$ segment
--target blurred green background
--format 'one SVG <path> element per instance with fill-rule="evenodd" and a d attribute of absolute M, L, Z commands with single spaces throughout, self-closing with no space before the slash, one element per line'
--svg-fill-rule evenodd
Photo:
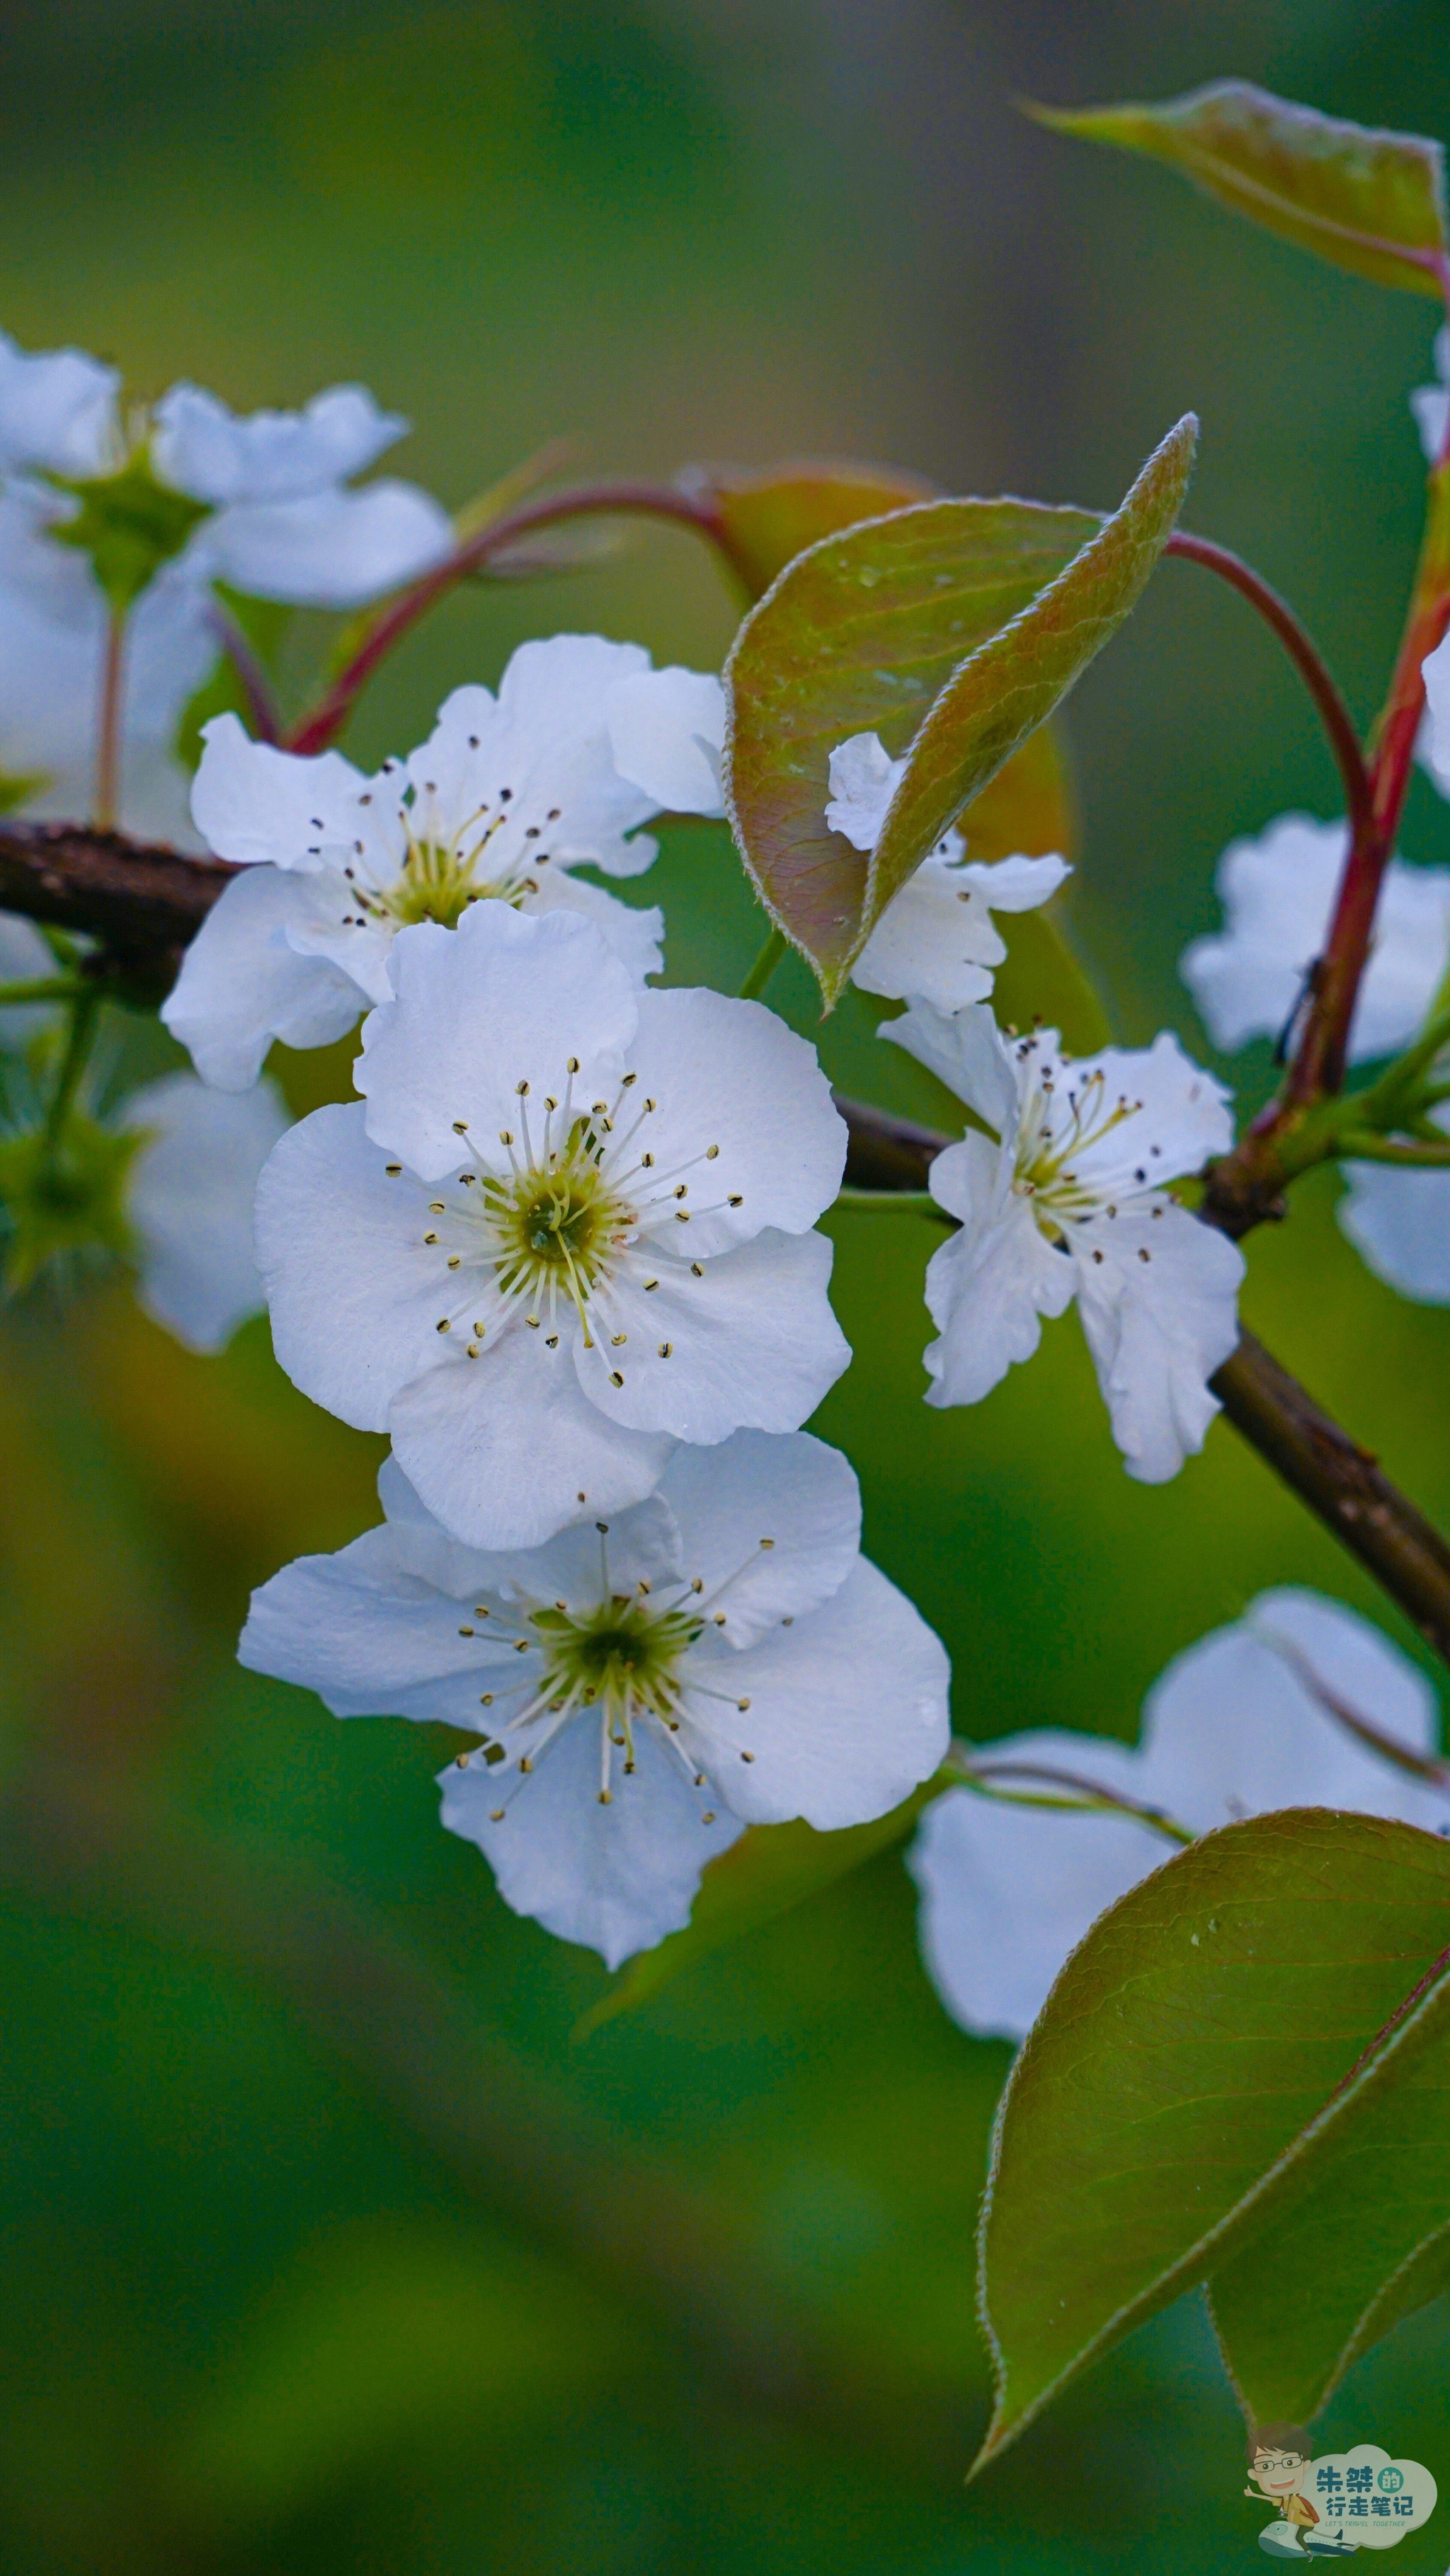
<path fill-rule="evenodd" d="M 893 1854 L 580 2043 L 571 2034 L 606 1982 L 595 1961 L 506 1914 L 479 1857 L 435 1826 L 442 1735 L 385 1721 L 341 1729 L 309 1698 L 239 1672 L 231 1652 L 249 1587 L 298 1550 L 339 1544 L 370 1520 L 376 1451 L 296 1396 L 253 1325 L 223 1362 L 190 1361 L 116 1293 L 11 1319 L 0 1342 L 5 1756 L 20 1791 L 1 1827 L 0 2561 L 9 2576 L 476 2576 L 749 2575 L 1219 2569 L 1255 2551 L 1237 2415 L 1195 2300 L 1139 2335 L 969 2494 L 960 2485 L 987 2403 L 972 2287 L 972 2227 L 1004 2048 L 970 2044 L 941 2014 L 916 1962 L 910 1882 Z M 8 0 L 0 321 L 28 346 L 74 340 L 118 359 L 142 395 L 190 374 L 246 407 L 358 375 L 417 424 L 398 461 L 454 504 L 559 433 L 591 472 L 841 451 L 917 467 L 956 489 L 1109 504 L 1182 409 L 1204 422 L 1191 524 L 1246 553 L 1298 603 L 1366 717 L 1387 664 L 1417 536 L 1417 451 L 1404 396 L 1426 374 L 1433 313 L 1300 259 L 1143 168 L 1037 132 L 1011 101 L 1164 93 L 1231 71 L 1361 120 L 1450 132 L 1450 8 L 1420 0 L 241 0 Z M 981 1409 L 941 1416 L 921 1407 L 920 1240 L 838 1219 L 838 1307 L 857 1359 L 819 1421 L 862 1471 L 869 1547 L 949 1641 L 958 1726 L 979 1737 L 1050 1721 L 1127 1734 L 1163 1661 L 1270 1582 L 1307 1580 L 1408 1633 L 1225 1428 L 1166 1492 L 1124 1478 L 1072 1322 Z M 1335 781 L 1293 681 L 1236 600 L 1172 565 L 1069 710 L 1086 837 L 1072 920 L 1132 1041 L 1167 1020 L 1204 1051 L 1173 961 L 1211 920 L 1217 852 L 1292 804 L 1332 814 Z M 1317 1184 L 1252 1252 L 1247 1316 L 1441 1522 L 1450 1518 L 1442 1391 L 1450 1318 L 1401 1304 L 1359 1269 Z M 522 635 L 584 625 L 713 665 L 735 611 L 686 537 L 661 534 L 560 581 L 458 597 L 397 659 L 353 730 L 361 755 L 408 746 L 456 680 L 494 677 Z M 1325 2429 L 1423 2457 L 1450 2490 L 1449 2325 L 1432 2310 L 1357 2371 Z M 737 978 L 759 935 L 723 834 L 678 834 L 649 887 L 670 911 L 672 976 Z M 848 1005 L 825 1041 L 851 1088 L 901 1100 L 908 1072 Z M 1411 856 L 1450 860 L 1450 819 L 1417 785 L 1404 838 Z M 298 1107 L 345 1082 L 345 1051 L 286 1068 Z M 1395 2562 L 1409 2576 L 1436 2565 L 1437 2524 Z M 780 1002 L 810 1026 L 805 980 L 782 977 Z"/>

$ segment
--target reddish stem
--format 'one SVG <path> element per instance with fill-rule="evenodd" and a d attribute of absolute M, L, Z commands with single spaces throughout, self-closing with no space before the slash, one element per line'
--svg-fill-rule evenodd
<path fill-rule="evenodd" d="M 1450 529 L 1446 525 L 1449 475 L 1439 464 L 1430 477 L 1430 512 L 1414 596 L 1371 762 L 1372 799 L 1368 815 L 1353 836 L 1307 1022 L 1284 1090 L 1284 1107 L 1297 1108 L 1338 1091 L 1343 1085 L 1352 1015 L 1369 952 L 1378 901 L 1412 775 L 1415 746 L 1424 707 L 1423 662 L 1444 638 L 1450 619 Z"/>
<path fill-rule="evenodd" d="M 1305 682 L 1314 701 L 1342 775 L 1350 823 L 1357 832 L 1368 822 L 1372 800 L 1372 781 L 1351 716 L 1333 676 L 1315 644 L 1286 602 L 1253 570 L 1229 550 L 1214 542 L 1177 530 L 1167 539 L 1166 553 L 1209 569 L 1240 592 L 1258 611 L 1282 643 Z"/>
<path fill-rule="evenodd" d="M 318 704 L 293 730 L 286 747 L 302 755 L 320 751 L 335 739 L 371 674 L 427 611 L 448 592 L 526 536 L 578 517 L 603 514 L 648 516 L 674 521 L 718 542 L 720 532 L 717 514 L 708 506 L 671 487 L 623 482 L 588 486 L 530 503 L 484 527 L 408 588 L 379 616 L 358 650 Z"/>

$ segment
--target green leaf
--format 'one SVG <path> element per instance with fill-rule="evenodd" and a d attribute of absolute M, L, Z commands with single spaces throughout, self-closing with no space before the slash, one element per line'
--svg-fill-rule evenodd
<path fill-rule="evenodd" d="M 1450 1848 L 1436 1837 L 1394 1822 L 1309 1809 L 1257 1818 L 1205 1836 L 1109 1909 L 1065 1967 L 1017 2062 L 1002 2101 L 982 2230 L 980 2295 L 997 2378 L 997 2405 L 978 2465 L 998 2453 L 1079 2371 L 1192 2284 L 1223 2269 L 1254 2241 L 1283 2302 L 1299 2298 L 1299 2277 L 1283 2268 L 1272 2223 L 1375 2126 L 1385 2099 L 1416 2079 L 1450 2004 Z M 1410 2010 L 1394 2018 L 1423 1978 L 1429 1982 Z"/>
<path fill-rule="evenodd" d="M 894 895 L 948 828 L 1057 705 L 1128 615 L 1155 567 L 1182 506 L 1196 448 L 1197 422 L 1188 414 L 1146 462 L 1121 506 L 1049 585 L 1006 625 L 980 644 L 942 689 L 918 734 L 871 857 L 856 947 L 860 947 Z"/>
<path fill-rule="evenodd" d="M 713 505 L 718 539 L 750 598 L 757 601 L 789 562 L 825 536 L 935 496 L 932 484 L 906 470 L 827 460 L 778 465 L 750 475 L 728 475 L 712 469 L 698 469 L 690 479 L 692 495 Z"/>
<path fill-rule="evenodd" d="M 1396 2081 L 1376 2087 L 1351 2120 L 1338 2119 L 1326 2140 L 1292 2160 L 1277 2190 L 1265 2195 L 1264 2221 L 1271 2232 L 1213 2275 L 1210 2295 L 1223 2355 L 1252 2419 L 1306 2422 L 1320 2409 L 1351 2365 L 1395 2324 L 1450 2286 L 1450 2014 L 1443 1986 L 1437 2004 L 1420 2015 L 1413 2047 L 1403 2043 Z"/>
<path fill-rule="evenodd" d="M 50 477 L 57 488 L 75 497 L 80 505 L 73 517 L 51 524 L 50 536 L 89 555 L 101 588 L 114 612 L 125 615 L 165 562 L 179 553 L 196 526 L 212 514 L 209 506 L 157 481 L 145 450 L 138 451 L 110 475 L 86 478 Z"/>
<path fill-rule="evenodd" d="M 650 1999 L 684 1970 L 804 1902 L 907 1836 L 925 1805 L 952 1782 L 942 1774 L 923 1784 L 903 1803 L 878 1820 L 833 1832 L 819 1832 L 802 1821 L 751 1828 L 706 1867 L 688 1926 L 630 1962 L 616 1982 L 580 2019 L 573 2035 L 578 2039 Z"/>
<path fill-rule="evenodd" d="M 1446 239 L 1442 150 L 1437 142 L 1333 119 L 1241 82 L 1223 81 L 1168 102 L 1067 110 L 1031 105 L 1028 112 L 1048 127 L 1150 155 L 1177 168 L 1224 205 L 1298 245 L 1374 282 L 1441 299 Z"/>
<path fill-rule="evenodd" d="M 731 818 L 744 862 L 768 914 L 813 965 L 829 1002 L 837 998 L 865 936 L 866 858 L 825 824 L 830 752 L 853 733 L 876 730 L 894 757 L 904 752 L 951 674 L 973 650 L 1028 607 L 1102 529 L 1099 515 L 1027 502 L 965 499 L 919 504 L 822 540 L 790 563 L 742 625 L 726 668 L 731 708 L 727 774 Z"/>

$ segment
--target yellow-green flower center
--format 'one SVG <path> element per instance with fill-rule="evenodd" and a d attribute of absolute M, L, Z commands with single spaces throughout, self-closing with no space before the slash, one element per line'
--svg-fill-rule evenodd
<path fill-rule="evenodd" d="M 557 1607 L 535 1610 L 530 1618 L 546 1657 L 546 1675 L 542 1695 L 555 1707 L 566 1700 L 590 1706 L 602 1703 L 605 1713 L 624 1722 L 646 1713 L 672 1725 L 680 1694 L 679 1657 L 700 1633 L 701 1619 L 673 1610 L 655 1610 L 645 1600 L 617 1594 L 579 1615 Z"/>

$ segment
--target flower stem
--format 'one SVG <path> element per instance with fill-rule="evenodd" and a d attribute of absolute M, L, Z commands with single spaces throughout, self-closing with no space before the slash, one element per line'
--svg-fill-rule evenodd
<path fill-rule="evenodd" d="M 273 745 L 281 744 L 283 730 L 281 715 L 268 672 L 238 621 L 217 601 L 213 601 L 209 620 L 235 673 L 245 699 L 252 732 L 256 740 Z"/>
<path fill-rule="evenodd" d="M 757 955 L 739 990 L 739 999 L 757 999 L 765 989 L 785 954 L 786 946 L 785 934 L 776 927 L 770 933 Z"/>
<path fill-rule="evenodd" d="M 103 660 L 95 770 L 93 823 L 96 830 L 108 832 L 116 827 L 119 809 L 126 625 L 126 610 L 112 609 L 108 622 Z"/>
<path fill-rule="evenodd" d="M 70 1026 L 57 1082 L 48 1107 L 44 1129 L 47 1167 L 55 1169 L 78 1086 L 88 1061 L 101 999 L 100 990 L 93 984 L 85 984 L 70 1001 Z"/>
<path fill-rule="evenodd" d="M 875 1189 L 847 1186 L 839 1190 L 834 1207 L 878 1213 L 902 1213 L 934 1217 L 945 1222 L 953 1222 L 928 1190 Z"/>
<path fill-rule="evenodd" d="M 1351 827 L 1357 830 L 1369 817 L 1372 798 L 1371 778 L 1351 716 L 1335 680 L 1313 640 L 1285 601 L 1250 567 L 1228 549 L 1183 531 L 1175 531 L 1169 538 L 1164 552 L 1210 570 L 1240 592 L 1257 610 L 1285 648 L 1308 687 L 1341 773 Z"/>
<path fill-rule="evenodd" d="M 948 1764 L 965 1786 L 1001 1802 L 1071 1813 L 1097 1813 L 1129 1816 L 1182 1848 L 1197 1839 L 1193 1832 L 1159 1809 L 1055 1766 L 979 1755 L 975 1748 L 954 1741 Z M 1019 1790 L 996 1784 L 1013 1780 L 1035 1783 L 1039 1786 Z"/>
<path fill-rule="evenodd" d="M 0 1007 L 78 1000 L 89 988 L 74 977 L 58 976 L 49 978 L 0 983 Z"/>
<path fill-rule="evenodd" d="M 1386 706 L 1377 728 L 1371 768 L 1373 791 L 1370 813 L 1354 835 L 1303 1035 L 1285 1089 L 1285 1105 L 1301 1104 L 1338 1090 L 1343 1082 L 1352 1014 L 1369 951 L 1378 899 L 1407 793 L 1424 702 L 1423 663 L 1444 637 L 1450 618 L 1450 466 L 1441 461 L 1430 473 L 1427 522 L 1414 592 Z"/>
<path fill-rule="evenodd" d="M 664 519 L 686 526 L 715 543 L 719 538 L 719 516 L 707 505 L 672 487 L 620 482 L 586 486 L 521 506 L 470 533 L 445 559 L 403 590 L 376 618 L 353 655 L 314 708 L 301 719 L 288 738 L 287 748 L 306 755 L 325 749 L 341 731 L 365 683 L 428 609 L 464 580 L 484 569 L 491 557 L 517 544 L 524 537 L 582 516 L 627 515 Z"/>

